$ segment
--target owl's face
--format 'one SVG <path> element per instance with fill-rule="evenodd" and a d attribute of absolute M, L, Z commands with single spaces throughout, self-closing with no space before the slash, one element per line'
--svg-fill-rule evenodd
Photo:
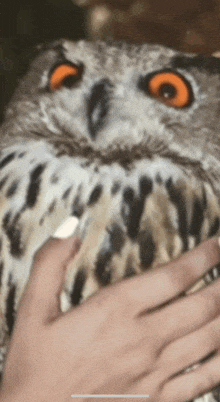
<path fill-rule="evenodd" d="M 6 116 L 10 122 L 17 121 L 17 132 L 22 133 L 22 126 L 36 137 L 47 137 L 49 141 L 64 140 L 70 143 L 73 141 L 88 145 L 93 150 L 102 150 L 108 153 L 119 148 L 123 154 L 139 146 L 154 155 L 159 154 L 173 158 L 177 157 L 200 164 L 204 170 L 214 169 L 220 157 L 220 60 L 216 58 L 182 54 L 170 49 L 154 45 L 138 45 L 94 43 L 82 41 L 77 43 L 62 40 L 48 46 L 34 61 L 29 72 L 21 83 L 10 105 Z"/>

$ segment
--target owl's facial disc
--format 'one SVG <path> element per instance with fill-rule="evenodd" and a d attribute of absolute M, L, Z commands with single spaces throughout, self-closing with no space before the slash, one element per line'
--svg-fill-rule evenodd
<path fill-rule="evenodd" d="M 111 149 L 131 152 L 133 148 L 148 149 L 153 156 L 162 151 L 194 161 L 201 161 L 205 164 L 214 166 L 219 158 L 220 148 L 219 134 L 220 130 L 220 60 L 215 58 L 183 54 L 159 45 L 132 45 L 124 43 L 107 44 L 103 42 L 73 42 L 62 40 L 57 44 L 52 44 L 36 58 L 20 85 L 7 111 L 10 122 L 10 133 L 23 132 L 38 138 L 48 138 L 51 143 L 62 142 L 73 148 L 85 144 L 95 153 L 105 150 L 106 155 Z"/>

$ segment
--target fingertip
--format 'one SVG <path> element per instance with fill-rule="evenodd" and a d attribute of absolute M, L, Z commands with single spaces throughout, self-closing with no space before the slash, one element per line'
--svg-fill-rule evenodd
<path fill-rule="evenodd" d="M 73 234 L 71 236 L 63 238 L 60 237 L 60 238 L 52 236 L 48 239 L 42 248 L 44 247 L 49 249 L 52 248 L 56 247 L 56 246 L 60 248 L 61 247 L 70 248 L 80 244 L 80 239 L 77 235 Z"/>
<path fill-rule="evenodd" d="M 197 246 L 201 248 L 201 250 L 204 249 L 209 253 L 211 252 L 213 257 L 214 263 L 215 264 L 220 261 L 220 237 L 214 236 L 216 237 L 213 237 L 200 244 L 201 245 Z"/>
<path fill-rule="evenodd" d="M 65 249 L 74 249 L 79 247 L 81 243 L 80 242 L 80 238 L 74 234 L 67 238 L 62 238 L 50 237 L 45 244 L 44 247 L 49 249 L 47 250 L 49 250 L 56 247 L 60 248 L 65 247 Z"/>
<path fill-rule="evenodd" d="M 65 239 L 60 239 L 51 237 L 47 241 L 35 254 L 34 259 L 34 271 L 39 270 L 39 268 L 42 264 L 45 265 L 48 261 L 52 261 L 58 265 L 63 264 L 71 258 L 75 256 L 79 250 L 81 245 L 80 239 L 75 234 L 70 237 Z M 55 265 L 54 268 L 55 270 Z"/>
<path fill-rule="evenodd" d="M 74 258 L 80 247 L 80 239 L 75 235 L 65 239 L 50 238 L 46 243 L 35 255 L 33 263 L 33 269 L 23 297 L 23 309 L 27 309 L 28 314 L 24 312 L 25 316 L 31 315 L 39 318 L 55 316 L 60 313 L 60 301 L 59 297 L 64 281 L 67 266 L 70 260 Z"/>

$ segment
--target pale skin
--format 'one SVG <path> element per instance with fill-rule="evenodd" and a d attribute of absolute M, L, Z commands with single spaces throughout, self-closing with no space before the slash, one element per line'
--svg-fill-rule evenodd
<path fill-rule="evenodd" d="M 83 401 L 87 399 L 72 399 L 71 394 L 130 394 L 149 395 L 149 399 L 128 399 L 133 402 L 141 401 L 158 402 L 184 402 L 208 391 L 220 382 L 220 285 L 219 280 L 196 293 L 177 299 L 177 296 L 194 284 L 207 270 L 219 262 L 220 258 L 218 239 L 214 238 L 206 242 L 172 262 L 154 270 L 105 288 L 78 307 L 64 313 L 59 309 L 59 296 L 64 280 L 66 266 L 80 247 L 75 236 L 65 240 L 51 239 L 36 255 L 31 278 L 21 302 L 8 354 L 0 397 L 1 402 L 52 402 Z M 189 373 L 179 373 L 199 360 L 216 350 L 216 355 Z M 96 399 L 105 402 L 111 399 Z M 171 300 L 169 304 L 163 304 Z M 121 401 L 126 399 L 115 399 Z"/>

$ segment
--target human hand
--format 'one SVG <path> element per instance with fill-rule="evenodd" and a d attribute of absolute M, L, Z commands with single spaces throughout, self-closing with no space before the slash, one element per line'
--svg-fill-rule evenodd
<path fill-rule="evenodd" d="M 0 397 L 1 402 L 22 402 L 65 402 L 70 401 L 73 394 L 129 394 L 149 395 L 149 399 L 139 398 L 138 401 L 160 402 L 182 402 L 196 397 L 216 386 L 220 378 L 220 358 L 218 354 L 191 372 L 179 373 L 219 348 L 220 344 L 219 326 L 220 298 L 220 285 L 218 281 L 196 293 L 177 299 L 176 297 L 191 286 L 210 268 L 219 262 L 219 247 L 217 238 L 212 239 L 170 263 L 143 274 L 105 288 L 79 306 L 65 313 L 60 312 L 59 295 L 65 278 L 65 268 L 77 250 L 76 237 L 63 240 L 51 239 L 35 256 L 34 266 L 28 286 L 20 304 L 7 358 Z M 98 399 L 105 402 L 109 399 Z M 77 398 L 73 401 L 83 401 Z M 128 400 L 135 402 L 136 398 Z"/>

